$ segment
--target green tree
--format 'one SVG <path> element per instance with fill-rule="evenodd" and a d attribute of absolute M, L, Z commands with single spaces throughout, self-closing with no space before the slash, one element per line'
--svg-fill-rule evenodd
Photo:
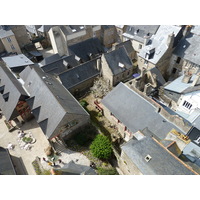
<path fill-rule="evenodd" d="M 100 134 L 96 136 L 96 137 L 90 146 L 90 149 L 93 155 L 94 156 L 100 159 L 109 159 L 112 153 L 112 150 L 111 143 L 107 137 L 103 135 Z"/>

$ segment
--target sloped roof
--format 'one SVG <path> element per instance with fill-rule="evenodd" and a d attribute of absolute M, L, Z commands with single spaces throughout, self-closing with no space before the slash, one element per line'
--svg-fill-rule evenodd
<path fill-rule="evenodd" d="M 75 66 L 79 65 L 79 60 L 78 62 L 75 58 L 75 55 L 69 55 L 71 56 L 66 56 L 55 61 L 49 64 L 45 65 L 41 67 L 44 72 L 49 73 L 55 75 L 59 74 L 66 71 L 69 68 L 75 67 Z"/>
<path fill-rule="evenodd" d="M 121 47 L 108 53 L 105 53 L 104 55 L 109 67 L 114 75 L 116 75 L 123 72 L 124 70 L 123 68 L 119 66 L 119 63 L 123 64 L 126 69 L 131 69 L 133 66 L 133 64 L 124 46 Z"/>
<path fill-rule="evenodd" d="M 138 41 L 142 43 L 144 42 L 145 36 L 147 36 L 148 33 L 148 36 L 153 36 L 151 35 L 155 34 L 159 27 L 159 25 L 128 25 L 124 33 L 123 32 L 123 36 L 128 37 L 130 39 L 132 39 Z"/>
<path fill-rule="evenodd" d="M 177 55 L 177 56 L 189 61 L 195 64 L 200 65 L 200 45 L 199 47 L 200 40 L 200 36 L 192 33 L 189 34 L 179 42 L 178 46 L 176 47 L 173 53 L 173 54 Z"/>
<path fill-rule="evenodd" d="M 128 54 L 132 53 L 133 51 L 134 53 L 134 49 L 130 40 L 127 40 L 127 41 L 120 43 L 116 45 L 116 49 L 120 48 L 120 47 L 124 46 Z"/>
<path fill-rule="evenodd" d="M 7 68 L 3 62 L 0 62 L 0 86 L 3 87 L 4 85 L 4 93 L 2 94 L 0 94 L 0 106 L 7 120 L 11 120 L 10 119 L 18 116 L 20 114 L 16 113 L 15 108 L 18 102 L 22 96 L 27 97 L 28 97 L 28 95 L 26 91 L 24 89 L 21 84 L 13 74 L 10 70 L 11 69 Z M 9 94 L 9 96 L 8 101 L 5 101 L 3 97 L 4 94 Z"/>
<path fill-rule="evenodd" d="M 66 164 L 60 169 L 58 170 L 64 172 L 61 174 L 65 175 L 63 174 L 72 175 L 96 175 L 96 172 L 89 166 L 82 165 L 74 163 L 74 161 L 70 161 L 70 162 Z"/>
<path fill-rule="evenodd" d="M 7 149 L 5 149 L 1 147 L 0 148 L 0 175 L 16 175 L 16 172 L 13 165 L 10 155 Z"/>
<path fill-rule="evenodd" d="M 146 60 L 154 64 L 157 64 L 161 58 L 167 50 L 168 48 L 167 43 L 168 35 L 174 33 L 174 37 L 176 37 L 179 33 L 181 31 L 181 27 L 177 26 L 169 25 L 161 25 L 155 35 L 152 36 L 148 44 L 147 45 L 143 47 L 138 55 Z M 149 58 L 146 58 L 146 53 L 148 53 L 151 49 L 155 49 L 155 52 L 153 56 Z"/>
<path fill-rule="evenodd" d="M 96 58 L 95 60 L 89 61 L 85 63 L 71 69 L 58 75 L 62 83 L 65 87 L 65 88 L 69 89 L 87 80 L 100 74 L 100 73 L 97 69 L 97 63 Z"/>
<path fill-rule="evenodd" d="M 164 85 L 166 82 L 161 73 L 160 70 L 159 70 L 155 67 L 153 68 L 151 68 L 150 71 L 155 74 L 156 74 L 156 79 L 159 86 Z"/>
<path fill-rule="evenodd" d="M 17 55 L 12 56 L 4 57 L 2 59 L 10 69 L 11 68 L 17 67 L 30 65 L 35 64 L 23 54 L 19 54 Z"/>
<path fill-rule="evenodd" d="M 88 114 L 82 107 L 75 98 L 71 95 L 69 91 L 65 89 L 63 85 L 52 76 L 43 72 L 39 67 L 34 66 L 30 72 L 29 75 L 25 81 L 24 87 L 26 88 L 30 95 L 30 98 L 34 97 L 34 102 L 27 100 L 28 105 L 30 102 L 32 106 L 31 108 L 32 110 L 36 108 L 40 107 L 39 112 L 36 112 L 37 121 L 48 138 L 53 137 L 53 135 L 57 133 L 57 129 L 62 126 L 66 124 L 74 119 L 76 119 L 76 115 L 83 115 L 88 117 Z M 29 66 L 24 70 L 28 70 Z"/>
<path fill-rule="evenodd" d="M 11 31 L 13 30 L 8 30 L 0 29 L 0 39 L 14 35 L 15 34 Z"/>
<path fill-rule="evenodd" d="M 150 137 L 144 137 L 143 139 L 139 140 L 134 140 L 132 139 L 125 144 L 121 146 L 122 149 L 125 153 L 132 161 L 142 173 L 142 174 L 147 175 L 194 175 L 195 173 L 193 172 L 183 164 L 182 163 L 179 159 L 174 156 L 173 156 L 164 148 L 160 144 Z M 144 158 L 148 155 L 152 156 L 151 157 L 151 159 L 147 162 Z"/>
<path fill-rule="evenodd" d="M 185 133 L 183 131 L 165 118 L 159 113 L 156 112 L 156 107 L 142 97 L 137 93 L 124 84 L 120 82 L 114 89 L 103 98 L 102 104 L 108 108 L 110 112 L 126 126 L 133 133 L 139 130 L 142 130 L 147 127 L 152 132 L 161 140 L 165 138 L 167 134 L 173 129 L 177 129 L 176 130 L 181 133 Z"/>
<path fill-rule="evenodd" d="M 47 65 L 56 61 L 60 59 L 60 57 L 58 53 L 56 54 L 54 54 L 50 56 L 45 58 L 39 63 L 41 67 L 42 66 Z"/>
<path fill-rule="evenodd" d="M 71 52 L 72 52 L 79 57 L 85 62 L 90 60 L 89 55 L 90 54 L 95 55 L 93 56 L 98 56 L 105 52 L 105 51 L 102 45 L 101 44 L 100 40 L 97 38 L 93 38 L 86 40 L 70 46 L 68 47 Z"/>
<path fill-rule="evenodd" d="M 164 89 L 172 91 L 178 93 L 182 94 L 189 93 L 196 90 L 195 89 L 195 88 L 199 89 L 199 88 L 198 84 L 197 86 L 192 86 L 191 87 L 192 83 L 196 77 L 197 76 L 195 73 L 193 76 L 192 74 L 191 81 L 190 79 L 189 83 L 186 83 L 182 82 L 182 80 L 184 76 L 184 75 L 181 76 L 177 78 L 176 79 L 165 86 Z"/>

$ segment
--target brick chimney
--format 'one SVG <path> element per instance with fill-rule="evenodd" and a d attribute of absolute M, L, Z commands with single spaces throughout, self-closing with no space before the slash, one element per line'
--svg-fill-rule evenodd
<path fill-rule="evenodd" d="M 192 84 L 191 85 L 191 86 L 195 86 L 200 84 L 200 71 L 198 74 L 197 72 L 195 79 L 194 79 Z"/>

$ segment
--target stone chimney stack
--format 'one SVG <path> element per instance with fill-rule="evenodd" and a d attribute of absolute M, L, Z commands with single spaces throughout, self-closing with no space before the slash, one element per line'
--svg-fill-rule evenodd
<path fill-rule="evenodd" d="M 192 73 L 188 71 L 185 71 L 184 78 L 183 76 L 182 82 L 185 83 L 189 83 L 191 79 L 192 75 Z"/>
<path fill-rule="evenodd" d="M 167 45 L 168 47 L 172 47 L 174 42 L 174 35 L 175 37 L 174 32 L 170 34 L 169 33 L 167 40 Z"/>
<path fill-rule="evenodd" d="M 195 79 L 194 79 L 192 84 L 191 85 L 191 86 L 195 86 L 200 84 L 200 71 L 198 74 L 197 72 Z"/>
<path fill-rule="evenodd" d="M 144 36 L 144 46 L 146 46 L 149 41 L 151 36 L 148 34 Z"/>
<path fill-rule="evenodd" d="M 193 25 L 187 25 L 184 30 L 183 33 L 183 37 L 185 37 L 191 32 L 192 26 Z"/>

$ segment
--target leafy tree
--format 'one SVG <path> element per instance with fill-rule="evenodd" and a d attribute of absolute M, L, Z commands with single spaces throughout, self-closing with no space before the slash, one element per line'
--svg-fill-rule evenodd
<path fill-rule="evenodd" d="M 90 149 L 93 155 L 94 156 L 100 159 L 109 159 L 112 153 L 112 150 L 111 143 L 107 137 L 103 135 L 100 134 L 96 136 L 96 137 L 90 146 Z"/>

